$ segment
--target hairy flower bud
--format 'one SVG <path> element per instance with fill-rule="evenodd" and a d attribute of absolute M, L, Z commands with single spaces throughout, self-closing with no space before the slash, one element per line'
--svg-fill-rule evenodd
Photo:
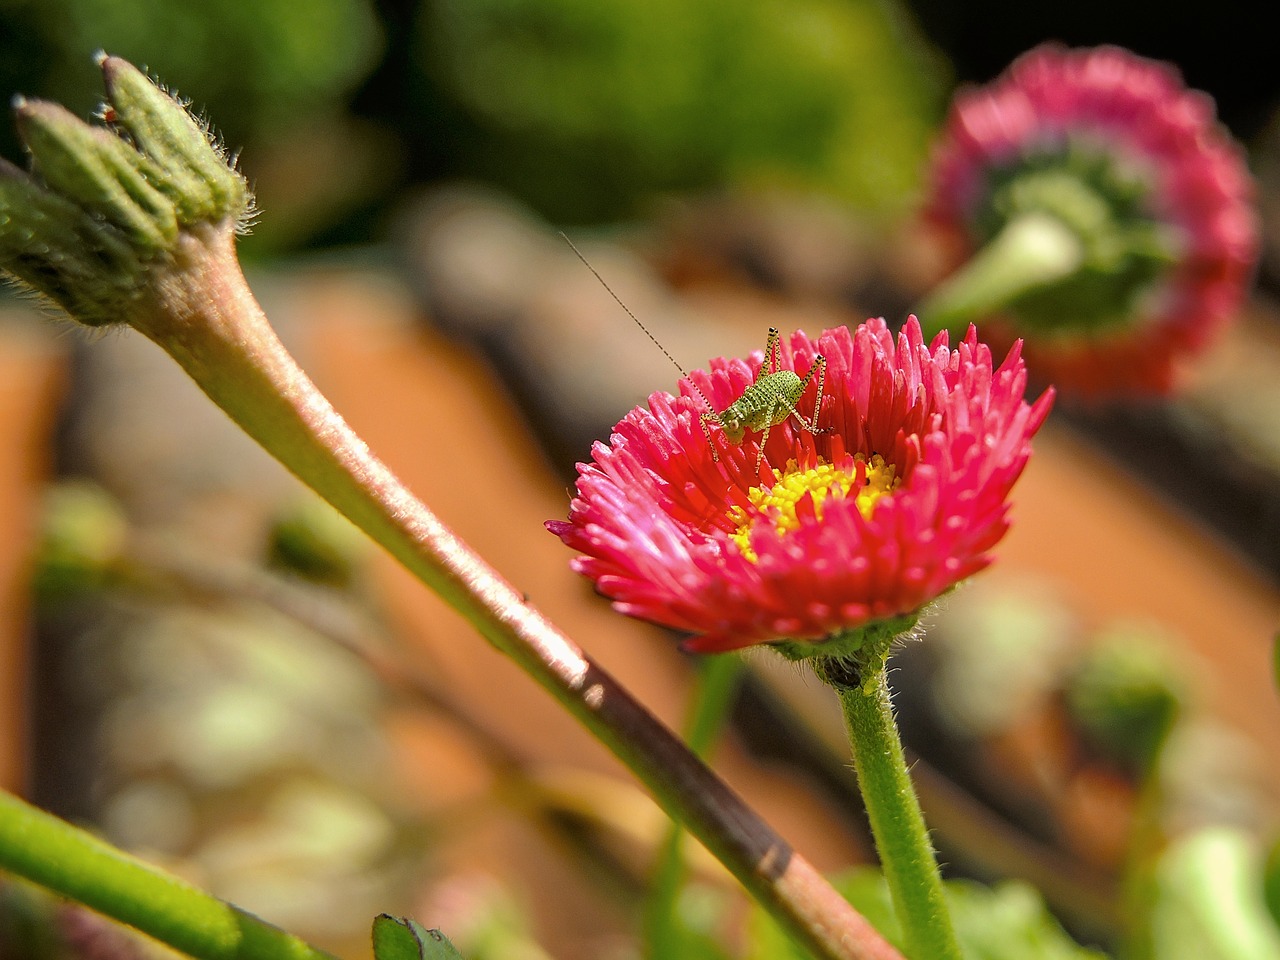
<path fill-rule="evenodd" d="M 117 227 L 141 252 L 164 249 L 176 237 L 177 222 L 173 204 L 149 182 L 146 161 L 123 140 L 102 128 L 88 126 L 58 104 L 16 97 L 13 104 L 19 132 L 31 155 L 34 171 L 52 189 Z"/>
<path fill-rule="evenodd" d="M 58 104 L 18 96 L 13 99 L 17 128 L 32 160 L 29 174 L 0 159 L 0 267 L 61 306 L 74 318 L 92 327 L 128 321 L 131 306 L 148 286 L 148 274 L 171 259 L 183 230 L 205 223 L 237 228 L 252 207 L 247 184 L 185 107 L 121 58 L 99 55 L 110 104 L 103 112 L 107 125 L 87 124 Z"/>
<path fill-rule="evenodd" d="M 139 152 L 150 160 L 157 172 L 156 186 L 171 199 L 182 223 L 219 219 L 226 216 L 241 217 L 248 211 L 250 201 L 247 183 L 232 167 L 216 144 L 211 142 L 206 130 L 168 94 L 159 88 L 134 66 L 121 58 L 102 55 L 99 60 L 104 76 L 108 98 L 117 122 L 127 131 Z"/>

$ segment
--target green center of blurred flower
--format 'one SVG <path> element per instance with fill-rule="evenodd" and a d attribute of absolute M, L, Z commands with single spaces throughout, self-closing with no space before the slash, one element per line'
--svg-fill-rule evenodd
<path fill-rule="evenodd" d="M 842 498 L 852 495 L 861 514 L 868 519 L 880 497 L 893 491 L 899 483 L 895 468 L 877 453 L 868 458 L 858 453 L 847 466 L 838 466 L 820 461 L 817 466 L 801 470 L 795 460 L 790 460 L 771 488 L 752 487 L 749 492 L 750 508 L 734 504 L 728 515 L 737 527 L 731 538 L 751 562 L 758 559 L 750 544 L 752 532 L 759 523 L 770 523 L 780 535 L 800 528 L 802 517 L 810 514 L 820 520 L 827 497 Z"/>
<path fill-rule="evenodd" d="M 1158 190 L 1158 173 L 1114 149 L 1076 139 L 1022 156 L 1017 161 L 990 174 L 987 195 L 974 224 L 987 243 L 1013 223 L 1030 215 L 1048 215 L 1065 226 L 1079 243 L 1077 268 L 1059 279 L 1022 292 L 1006 304 L 1007 311 L 1025 324 L 1048 331 L 1094 329 L 1125 325 L 1144 314 L 1143 301 L 1155 293 L 1159 281 L 1180 256 L 1181 242 L 1174 227 L 1158 218 L 1152 201 Z"/>

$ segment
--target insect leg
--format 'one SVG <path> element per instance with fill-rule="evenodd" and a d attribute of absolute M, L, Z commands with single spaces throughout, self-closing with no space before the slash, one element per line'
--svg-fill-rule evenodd
<path fill-rule="evenodd" d="M 701 414 L 700 421 L 702 429 L 713 456 L 713 462 L 719 462 L 719 457 L 716 448 L 712 432 L 708 425 L 708 421 L 713 421 L 718 425 L 722 424 L 719 415 L 709 412 L 705 412 Z"/>
<path fill-rule="evenodd" d="M 785 397 L 779 396 L 774 398 L 767 415 L 763 421 L 764 425 L 759 442 L 755 467 L 755 475 L 758 479 L 765 450 L 772 426 L 782 422 L 787 418 L 786 410 L 791 409 L 794 413 L 794 408 L 789 404 Z M 776 477 L 776 472 L 772 475 Z"/>
<path fill-rule="evenodd" d="M 766 348 L 766 361 L 770 375 L 778 371 L 778 350 L 780 338 L 780 331 L 775 327 L 769 327 Z"/>
<path fill-rule="evenodd" d="M 771 428 L 769 424 L 770 421 L 766 421 L 766 425 L 759 442 L 755 466 L 754 476 L 758 480 L 763 459 L 764 452 Z"/>
<path fill-rule="evenodd" d="M 813 415 L 811 420 L 806 418 L 792 405 L 788 403 L 788 407 L 806 431 L 816 435 L 829 431 L 818 427 L 818 420 L 821 410 L 821 405 L 824 391 L 827 362 L 825 357 L 819 354 L 815 358 L 814 362 L 801 382 L 800 392 L 802 393 L 816 373 L 818 378 Z"/>

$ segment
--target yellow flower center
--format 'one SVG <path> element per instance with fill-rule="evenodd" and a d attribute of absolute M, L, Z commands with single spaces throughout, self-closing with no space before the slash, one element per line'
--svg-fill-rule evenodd
<path fill-rule="evenodd" d="M 799 510 L 806 497 L 811 498 L 813 515 L 821 520 L 824 502 L 828 497 L 841 498 L 853 495 L 857 507 L 864 517 L 869 518 L 878 499 L 895 489 L 899 482 L 895 468 L 876 453 L 869 459 L 857 453 L 850 467 L 840 467 L 820 461 L 816 467 L 800 470 L 794 460 L 788 462 L 782 474 L 769 489 L 754 487 L 748 493 L 752 508 L 734 504 L 727 515 L 737 528 L 730 536 L 750 561 L 754 562 L 758 559 L 750 544 L 751 533 L 758 523 L 772 523 L 779 535 L 798 529 L 801 523 Z"/>

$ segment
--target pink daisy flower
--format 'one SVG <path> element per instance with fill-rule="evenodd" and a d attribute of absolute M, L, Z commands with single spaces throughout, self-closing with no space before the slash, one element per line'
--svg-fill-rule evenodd
<path fill-rule="evenodd" d="M 1175 376 L 1175 360 L 1200 350 L 1239 306 L 1258 254 L 1258 224 L 1251 203 L 1254 189 L 1241 151 L 1215 119 L 1214 103 L 1206 94 L 1186 89 L 1176 69 L 1115 47 L 1073 51 L 1047 44 L 1022 55 L 993 83 L 958 95 L 935 153 L 927 218 L 945 232 L 958 259 L 988 244 L 1018 216 L 1033 210 L 1059 217 L 1082 239 L 1084 260 L 1074 275 L 1003 305 L 983 328 L 994 344 L 1024 337 L 1027 360 L 1050 382 L 1082 392 L 1168 390 Z"/>
<path fill-rule="evenodd" d="M 623 612 L 694 634 L 686 646 L 698 651 L 722 651 L 774 641 L 822 642 L 895 618 L 914 617 L 925 604 L 990 562 L 989 552 L 1008 528 L 1008 494 L 1030 455 L 1030 439 L 1050 410 L 1051 391 L 1027 404 L 1025 366 L 1016 344 L 998 370 L 974 329 L 952 350 L 944 332 L 927 346 L 914 316 L 895 339 L 882 319 L 828 331 L 815 340 L 798 331 L 779 345 L 779 368 L 803 376 L 820 353 L 828 362 L 818 435 L 802 429 L 793 417 L 769 430 L 759 475 L 756 466 L 761 433 L 748 432 L 741 445 L 731 445 L 717 429 L 709 445 L 699 421 L 706 408 L 697 390 L 722 411 L 749 389 L 766 360 L 759 351 L 748 360 L 717 359 L 682 382 L 680 398 L 660 391 L 618 423 L 608 443 L 594 444 L 592 463 L 581 464 L 568 521 L 548 521 L 547 528 L 583 555 L 572 561 Z M 812 417 L 816 383 L 796 405 L 804 417 Z"/>

